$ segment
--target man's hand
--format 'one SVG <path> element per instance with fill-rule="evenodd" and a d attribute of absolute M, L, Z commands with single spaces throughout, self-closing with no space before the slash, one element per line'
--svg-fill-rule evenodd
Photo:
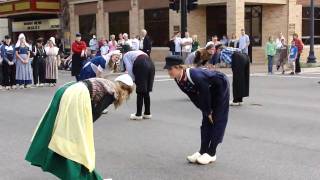
<path fill-rule="evenodd" d="M 212 125 L 214 121 L 212 115 L 212 114 L 211 112 L 208 116 L 209 121 Z"/>

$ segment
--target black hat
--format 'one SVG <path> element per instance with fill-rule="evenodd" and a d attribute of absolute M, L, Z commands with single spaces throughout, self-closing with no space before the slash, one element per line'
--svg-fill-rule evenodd
<path fill-rule="evenodd" d="M 169 56 L 167 56 L 166 59 L 166 63 L 164 67 L 164 69 L 168 69 L 172 67 L 173 66 L 180 65 L 184 64 L 183 60 L 181 56 L 173 55 Z"/>
<path fill-rule="evenodd" d="M 76 37 L 81 37 L 81 33 L 76 33 Z"/>
<path fill-rule="evenodd" d="M 9 35 L 7 35 L 6 34 L 5 39 L 11 39 Z"/>
<path fill-rule="evenodd" d="M 130 45 L 125 44 L 124 46 L 123 44 L 121 50 L 123 51 L 120 53 L 126 53 L 132 50 L 132 47 L 131 49 Z"/>

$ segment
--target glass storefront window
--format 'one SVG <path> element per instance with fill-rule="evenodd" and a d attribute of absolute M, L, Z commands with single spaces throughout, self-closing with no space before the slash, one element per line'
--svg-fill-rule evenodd
<path fill-rule="evenodd" d="M 158 47 L 166 47 L 168 46 L 169 36 L 169 9 L 167 8 L 164 8 L 160 9 L 149 9 L 144 11 L 144 14 L 145 28 L 148 32 L 148 34 L 152 40 L 153 42 L 153 46 Z"/>
<path fill-rule="evenodd" d="M 92 15 L 80 15 L 79 18 L 79 24 L 80 32 L 82 36 L 82 40 L 86 42 L 88 44 L 90 40 L 91 39 L 93 34 L 96 34 L 96 15 L 94 14 L 90 14 Z"/>
<path fill-rule="evenodd" d="M 245 9 L 245 27 L 246 35 L 247 33 L 250 37 L 252 46 L 261 46 L 262 44 L 262 6 L 246 6 Z"/>
<path fill-rule="evenodd" d="M 305 44 L 310 44 L 310 27 L 309 22 L 310 24 L 310 20 L 309 18 L 311 13 L 310 12 L 310 7 L 303 7 L 302 16 L 302 39 Z M 315 44 L 320 44 L 320 7 L 315 7 L 314 12 L 315 17 L 314 36 L 315 36 L 314 40 Z"/>
<path fill-rule="evenodd" d="M 128 11 L 126 12 L 117 12 L 109 13 L 109 27 L 110 35 L 112 34 L 116 35 L 116 38 L 118 38 L 118 34 L 122 33 L 126 33 L 130 34 L 129 29 L 129 13 Z"/>

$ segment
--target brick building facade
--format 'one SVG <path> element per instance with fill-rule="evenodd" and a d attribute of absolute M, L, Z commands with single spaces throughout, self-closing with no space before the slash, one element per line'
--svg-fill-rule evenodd
<path fill-rule="evenodd" d="M 212 35 L 217 35 L 220 37 L 234 33 L 239 36 L 241 28 L 244 28 L 252 38 L 253 50 L 253 60 L 256 64 L 264 62 L 264 46 L 269 35 L 277 36 L 278 32 L 283 32 L 286 39 L 291 40 L 291 35 L 295 32 L 307 40 L 308 30 L 303 27 L 308 19 L 305 19 L 308 9 L 310 0 L 198 0 L 199 5 L 198 9 L 188 14 L 188 31 L 192 34 L 197 34 L 199 38 L 201 45 L 204 45 Z M 173 11 L 168 9 L 169 0 L 69 0 L 70 28 L 70 41 L 74 40 L 74 33 L 81 32 L 86 40 L 89 40 L 92 34 L 96 34 L 98 38 L 107 37 L 111 34 L 115 34 L 124 32 L 128 32 L 131 37 L 139 34 L 140 29 L 144 28 L 148 30 L 149 34 L 154 41 L 154 47 L 151 55 L 154 60 L 163 60 L 168 53 L 167 43 L 169 39 L 180 26 L 180 15 Z M 320 25 L 320 17 L 315 24 L 317 43 L 315 50 L 318 58 L 320 57 L 320 34 L 318 34 Z M 316 1 L 316 16 L 318 17 L 320 13 L 320 1 Z M 308 54 L 308 44 L 301 59 L 305 61 Z"/>

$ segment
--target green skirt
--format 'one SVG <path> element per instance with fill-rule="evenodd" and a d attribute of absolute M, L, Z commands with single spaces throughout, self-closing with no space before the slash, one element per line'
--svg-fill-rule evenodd
<path fill-rule="evenodd" d="M 95 170 L 90 173 L 87 168 L 82 165 L 78 163 L 61 156 L 48 148 L 52 135 L 52 133 L 58 111 L 61 98 L 67 88 L 75 83 L 74 81 L 73 83 L 69 83 L 58 89 L 49 107 L 42 120 L 34 137 L 25 159 L 35 166 L 41 167 L 43 171 L 51 173 L 63 180 L 101 180 L 103 179 Z"/>

